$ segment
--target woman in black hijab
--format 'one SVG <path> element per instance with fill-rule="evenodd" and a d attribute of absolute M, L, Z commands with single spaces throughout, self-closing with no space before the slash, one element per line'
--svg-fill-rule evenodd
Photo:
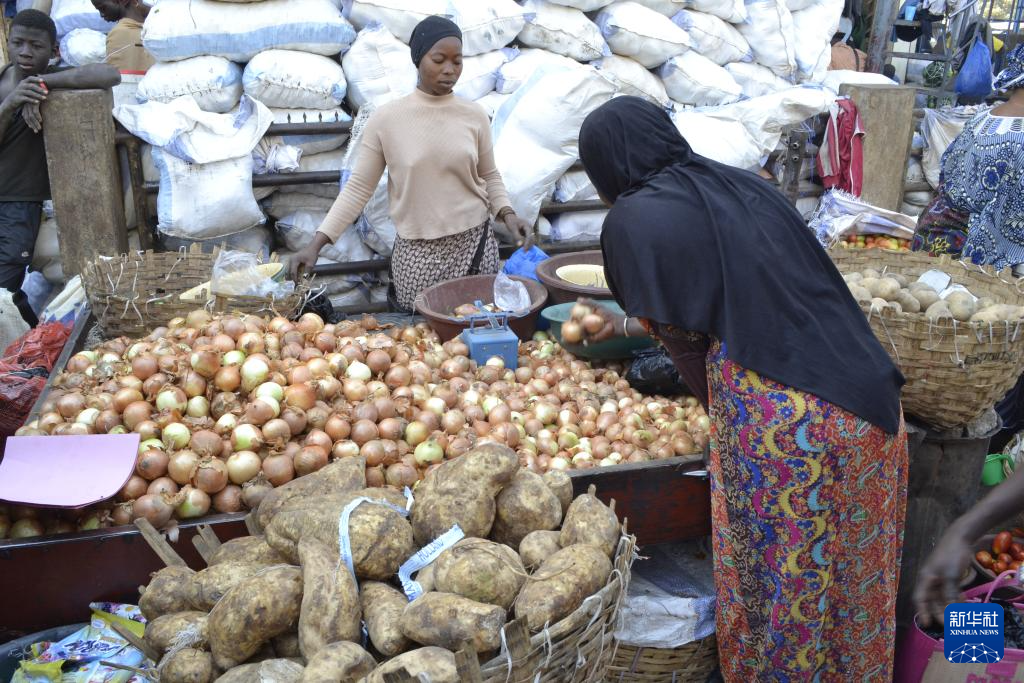
<path fill-rule="evenodd" d="M 612 293 L 630 317 L 606 316 L 606 326 L 594 339 L 650 332 L 662 342 L 698 398 L 708 406 L 712 423 L 710 460 L 720 659 L 726 682 L 890 680 L 892 669 L 896 596 L 906 492 L 907 450 L 899 398 L 903 377 L 880 346 L 834 265 L 797 213 L 778 192 L 756 176 L 694 154 L 663 109 L 638 98 L 622 97 L 603 105 L 586 119 L 580 134 L 580 155 L 589 176 L 610 209 L 601 234 L 605 271 Z"/>

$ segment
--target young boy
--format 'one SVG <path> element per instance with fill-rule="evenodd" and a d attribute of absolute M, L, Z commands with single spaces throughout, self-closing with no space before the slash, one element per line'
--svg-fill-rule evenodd
<path fill-rule="evenodd" d="M 92 0 L 92 4 L 106 21 L 116 22 L 107 39 L 107 54 L 106 63 L 113 65 L 123 73 L 143 74 L 154 64 L 155 59 L 143 46 L 141 34 L 144 22 L 149 12 L 149 7 L 136 0 Z"/>
<path fill-rule="evenodd" d="M 34 326 L 38 321 L 21 289 L 26 267 L 30 264 L 41 219 L 42 202 L 50 198 L 49 178 L 42 129 L 43 122 L 40 107 L 52 89 L 110 88 L 121 82 L 117 68 L 104 64 L 94 64 L 75 69 L 57 70 L 49 68 L 50 61 L 58 56 L 55 23 L 45 14 L 36 10 L 24 10 L 14 17 L 8 37 L 8 52 L 12 63 L 0 70 L 0 286 L 12 292 L 15 304 L 27 323 Z"/>

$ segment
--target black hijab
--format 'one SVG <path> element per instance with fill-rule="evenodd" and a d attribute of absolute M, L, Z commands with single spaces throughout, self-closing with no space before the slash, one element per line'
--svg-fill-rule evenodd
<path fill-rule="evenodd" d="M 722 339 L 731 360 L 768 378 L 828 400 L 892 434 L 898 431 L 900 416 L 899 392 L 904 379 L 874 336 L 865 318 L 839 273 L 795 209 L 776 189 L 754 174 L 720 164 L 694 153 L 664 110 L 638 97 L 620 97 L 608 102 L 587 117 L 580 133 L 580 156 L 594 187 L 613 205 L 605 221 L 601 240 L 607 280 L 613 295 L 629 314 Z"/>
<path fill-rule="evenodd" d="M 455 37 L 462 41 L 462 32 L 456 23 L 442 16 L 433 15 L 425 18 L 414 27 L 409 43 L 412 61 L 417 68 L 423 58 L 437 42 L 448 37 Z"/>

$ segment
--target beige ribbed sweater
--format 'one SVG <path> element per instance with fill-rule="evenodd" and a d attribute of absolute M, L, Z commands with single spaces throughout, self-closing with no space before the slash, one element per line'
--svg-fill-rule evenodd
<path fill-rule="evenodd" d="M 382 106 L 370 116 L 362 135 L 361 144 L 353 173 L 319 228 L 333 242 L 356 220 L 371 197 L 386 167 L 389 173 L 388 190 L 391 217 L 403 239 L 435 239 L 456 234 L 477 226 L 511 203 L 495 164 L 489 118 L 481 106 L 453 95 L 432 96 L 417 88 L 412 94 Z"/>

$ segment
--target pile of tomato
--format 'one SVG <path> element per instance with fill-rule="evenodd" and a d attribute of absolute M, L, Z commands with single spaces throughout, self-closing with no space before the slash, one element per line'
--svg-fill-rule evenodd
<path fill-rule="evenodd" d="M 976 553 L 975 558 L 979 565 L 993 572 L 997 575 L 1008 570 L 1019 570 L 1024 562 L 1024 545 L 1015 541 L 1014 538 L 1024 538 L 1024 530 L 1016 528 L 1009 531 L 1004 531 L 997 534 L 993 539 L 991 551 L 981 550 Z"/>

